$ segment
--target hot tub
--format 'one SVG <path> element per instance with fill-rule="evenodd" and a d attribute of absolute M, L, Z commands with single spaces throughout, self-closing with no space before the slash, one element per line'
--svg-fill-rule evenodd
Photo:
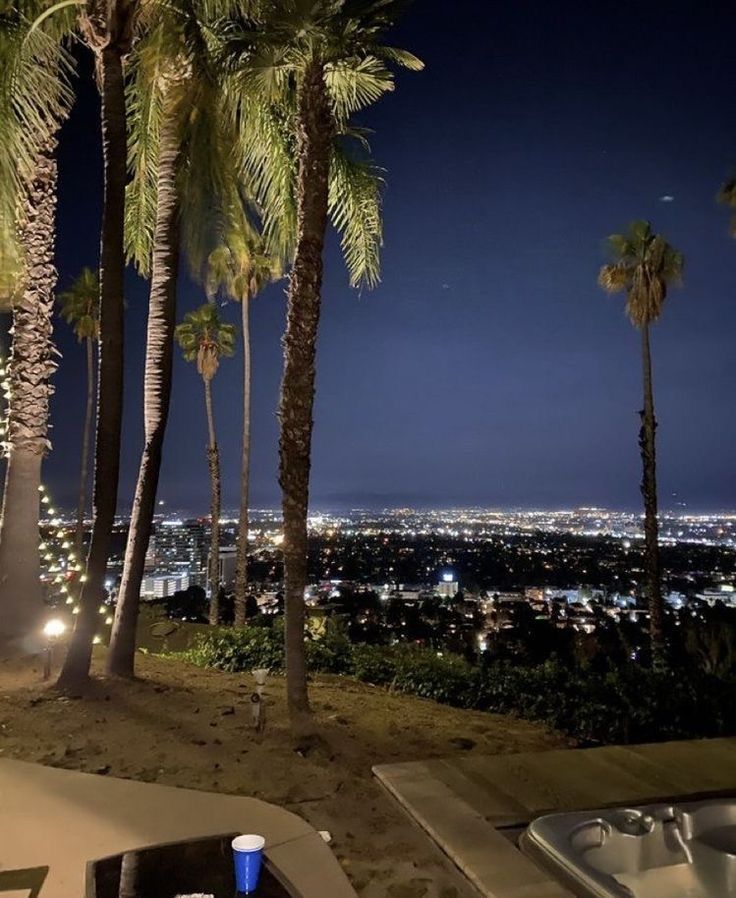
<path fill-rule="evenodd" d="M 546 815 L 532 822 L 521 836 L 520 848 L 547 869 L 576 894 L 585 898 L 736 898 L 736 799 L 716 799 L 700 802 L 651 805 Z"/>

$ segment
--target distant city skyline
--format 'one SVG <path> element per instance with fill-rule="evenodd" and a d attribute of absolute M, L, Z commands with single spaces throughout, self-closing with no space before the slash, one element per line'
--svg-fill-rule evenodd
<path fill-rule="evenodd" d="M 392 40 L 426 60 L 424 73 L 398 77 L 397 91 L 360 120 L 376 132 L 371 141 L 376 161 L 386 169 L 384 282 L 362 297 L 349 290 L 334 235 L 326 252 L 323 324 L 319 345 L 311 496 L 313 509 L 366 505 L 549 507 L 584 505 L 638 508 L 641 471 L 637 442 L 641 396 L 638 336 L 624 316 L 622 297 L 606 297 L 595 282 L 605 255 L 603 239 L 635 218 L 648 218 L 686 257 L 684 288 L 673 290 L 652 333 L 661 506 L 713 510 L 736 508 L 733 342 L 736 326 L 736 241 L 728 234 L 728 211 L 715 203 L 715 193 L 736 162 L 736 119 L 724 113 L 732 103 L 734 12 L 723 3 L 703 14 L 699 4 L 655 2 L 636 8 L 637 41 L 631 41 L 631 20 L 613 5 L 553 7 L 537 2 L 478 3 L 460 0 L 449 19 L 443 3 L 415 2 Z M 60 290 L 97 257 L 100 196 L 97 101 L 89 64 L 84 62 L 79 100 L 61 138 L 58 261 Z M 270 288 L 253 306 L 254 377 L 252 499 L 255 506 L 279 505 L 276 407 L 280 374 L 284 304 L 282 284 Z M 206 515 L 208 496 L 201 386 L 177 354 L 170 424 L 159 493 L 169 503 Z M 83 354 L 60 320 L 55 330 L 62 355 L 52 407 L 52 451 L 43 474 L 58 503 L 71 507 L 75 497 L 84 385 Z M 130 506 L 142 437 L 141 405 L 147 285 L 127 272 L 126 389 L 120 511 Z M 240 356 L 224 361 L 214 386 L 226 506 L 235 506 L 238 492 Z M 184 280 L 179 316 L 202 301 L 201 289 Z M 238 309 L 223 310 L 234 321 Z"/>
<path fill-rule="evenodd" d="M 591 520 L 597 519 L 610 522 L 625 521 L 631 526 L 643 519 L 643 510 L 638 508 L 619 508 L 599 506 L 579 506 L 537 507 L 528 506 L 500 507 L 474 505 L 438 506 L 356 506 L 311 507 L 309 511 L 309 525 L 331 526 L 331 522 L 362 522 L 390 520 L 406 522 L 428 519 L 434 523 L 459 521 L 463 518 L 472 519 L 477 523 L 495 518 L 538 521 L 542 530 L 554 521 L 570 519 Z M 696 526 L 722 524 L 728 527 L 728 536 L 736 547 L 736 509 L 669 508 L 661 507 L 659 513 L 662 523 L 660 537 L 662 541 L 672 540 L 672 535 L 667 529 L 667 522 L 689 522 Z M 190 520 L 208 521 L 208 515 L 181 505 L 166 504 L 162 499 L 156 509 L 155 520 L 167 524 Z M 262 526 L 267 523 L 280 526 L 281 510 L 278 505 L 251 507 L 251 526 Z M 41 521 L 47 523 L 57 517 L 72 519 L 76 509 L 57 506 L 52 515 L 44 514 Z M 238 523 L 239 509 L 234 506 L 222 508 L 221 521 L 230 525 Z M 121 509 L 116 517 L 121 521 L 127 521 L 129 509 Z"/>

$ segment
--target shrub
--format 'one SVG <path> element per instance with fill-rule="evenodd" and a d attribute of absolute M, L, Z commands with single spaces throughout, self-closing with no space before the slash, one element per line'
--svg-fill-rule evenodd
<path fill-rule="evenodd" d="M 250 626 L 241 629 L 227 628 L 216 628 L 209 632 L 198 637 L 192 648 L 181 654 L 185 659 L 199 666 L 210 667 L 230 672 L 247 671 L 257 668 L 268 668 L 275 673 L 284 669 L 285 659 L 282 627 L 269 628 Z"/>
<path fill-rule="evenodd" d="M 475 689 L 476 669 L 460 656 L 444 653 L 439 656 L 435 650 L 397 647 L 396 673 L 393 683 L 395 690 L 415 695 L 458 707 L 469 708 L 475 706 Z"/>
<path fill-rule="evenodd" d="M 396 659 L 396 652 L 391 648 L 383 646 L 363 645 L 354 646 L 351 654 L 352 672 L 357 679 L 378 686 L 388 685 L 392 683 L 396 675 L 397 670 Z"/>
<path fill-rule="evenodd" d="M 310 671 L 350 675 L 362 681 L 454 706 L 514 715 L 542 722 L 585 743 L 622 743 L 730 735 L 736 733 L 736 720 L 730 712 L 736 705 L 736 680 L 698 672 L 656 671 L 632 664 L 601 671 L 580 668 L 555 660 L 533 666 L 502 661 L 476 666 L 460 656 L 423 647 L 352 645 L 342 630 L 329 626 L 322 638 L 307 637 L 305 648 Z M 240 630 L 218 628 L 200 637 L 184 657 L 196 664 L 228 671 L 248 671 L 257 667 L 269 667 L 275 674 L 284 670 L 283 626 L 280 621 L 272 628 L 250 626 Z"/>

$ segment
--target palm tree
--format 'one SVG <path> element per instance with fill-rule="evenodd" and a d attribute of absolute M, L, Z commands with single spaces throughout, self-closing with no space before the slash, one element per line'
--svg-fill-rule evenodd
<path fill-rule="evenodd" d="M 80 469 L 80 474 L 75 537 L 75 554 L 77 558 L 82 558 L 84 533 L 84 520 L 86 507 L 91 434 L 95 396 L 94 345 L 99 338 L 99 280 L 97 272 L 85 267 L 68 290 L 62 293 L 58 298 L 61 305 L 61 317 L 72 326 L 79 343 L 84 342 L 86 350 L 87 386 Z"/>
<path fill-rule="evenodd" d="M 49 448 L 48 415 L 56 353 L 52 338 L 55 274 L 54 259 L 57 170 L 55 153 L 58 129 L 72 103 L 70 58 L 60 43 L 70 26 L 65 15 L 38 24 L 33 19 L 42 12 L 43 4 L 28 2 L 20 13 L 17 3 L 0 13 L 0 271 L 0 300 L 13 314 L 12 345 L 7 374 L 8 390 L 4 444 L 7 460 L 0 531 L 0 641 L 5 649 L 33 649 L 41 643 L 37 627 L 43 610 L 40 582 L 39 537 L 39 494 L 42 460 Z"/>
<path fill-rule="evenodd" d="M 206 276 L 208 291 L 213 294 L 220 291 L 241 305 L 241 331 L 243 347 L 243 411 L 239 519 L 236 556 L 234 604 L 234 626 L 244 627 L 246 620 L 247 570 L 249 515 L 249 495 L 251 436 L 251 389 L 252 375 L 250 329 L 250 303 L 266 285 L 281 276 L 281 266 L 277 257 L 268 253 L 262 238 L 252 232 L 242 218 L 231 215 L 222 244 L 209 255 Z"/>
<path fill-rule="evenodd" d="M 100 246 L 100 329 L 98 371 L 98 394 L 93 493 L 93 524 L 84 585 L 80 597 L 80 609 L 58 681 L 61 688 L 75 688 L 88 678 L 99 605 L 102 600 L 117 502 L 123 397 L 123 302 L 125 194 L 127 158 L 126 112 L 124 62 L 132 47 L 139 0 L 85 0 L 79 12 L 79 29 L 86 44 L 94 54 L 101 101 L 101 119 L 104 188 Z"/>
<path fill-rule="evenodd" d="M 732 177 L 722 185 L 717 196 L 717 200 L 730 208 L 733 212 L 730 223 L 730 231 L 732 236 L 736 237 L 736 177 Z"/>
<path fill-rule="evenodd" d="M 128 187 L 126 211 L 126 241 L 128 257 L 145 277 L 151 275 L 144 391 L 144 444 L 132 510 L 125 559 L 106 664 L 108 673 L 129 677 L 134 674 L 135 640 L 141 582 L 151 532 L 171 390 L 178 262 L 181 242 L 196 276 L 205 265 L 203 258 L 217 242 L 222 226 L 221 207 L 226 203 L 236 211 L 240 203 L 237 172 L 233 170 L 235 135 L 227 109 L 219 71 L 207 38 L 208 18 L 226 13 L 227 0 L 171 0 L 147 10 L 130 64 L 129 105 L 131 182 Z"/>
<path fill-rule="evenodd" d="M 373 103 L 395 86 L 390 63 L 419 71 L 423 64 L 410 53 L 381 45 L 383 35 L 392 26 L 405 4 L 398 0 L 276 0 L 263 4 L 260 20 L 250 19 L 229 30 L 225 48 L 246 108 L 242 118 L 250 132 L 245 163 L 252 176 L 258 199 L 266 203 L 264 226 L 267 237 L 275 220 L 281 233 L 288 233 L 295 204 L 295 253 L 290 278 L 279 411 L 280 427 L 280 477 L 284 533 L 287 681 L 287 697 L 292 730 L 298 738 L 311 736 L 313 727 L 307 689 L 304 643 L 304 593 L 307 577 L 307 517 L 315 377 L 315 358 L 321 299 L 323 245 L 329 214 L 342 233 L 343 250 L 353 283 L 373 284 L 378 278 L 381 235 L 377 173 L 371 164 L 349 166 L 344 144 L 362 136 L 349 126 L 351 114 Z M 294 205 L 270 199 L 289 185 L 290 164 L 282 165 L 283 176 L 274 175 L 274 161 L 264 166 L 264 148 L 278 142 L 279 130 L 285 120 L 297 162 Z M 269 107 L 278 109 L 276 117 L 260 114 Z M 251 96 L 261 101 L 248 108 Z M 343 189 L 349 177 L 353 190 Z"/>
<path fill-rule="evenodd" d="M 657 665 L 664 663 L 665 647 L 663 627 L 664 615 L 658 540 L 658 514 L 655 441 L 656 425 L 653 395 L 649 328 L 661 315 L 669 286 L 680 283 L 684 264 L 683 256 L 660 235 L 653 232 L 649 221 L 634 221 L 626 233 L 612 235 L 607 239 L 614 260 L 600 269 L 598 282 L 607 292 L 626 292 L 626 312 L 633 325 L 640 330 L 642 343 L 643 403 L 639 441 L 643 467 L 641 487 L 645 511 L 645 560 L 650 619 L 650 636 L 653 662 Z"/>
<path fill-rule="evenodd" d="M 212 625 L 219 624 L 219 551 L 221 491 L 219 451 L 216 438 L 211 385 L 219 366 L 220 359 L 234 355 L 235 326 L 223 322 L 216 306 L 209 302 L 186 314 L 182 322 L 176 327 L 175 336 L 186 361 L 196 362 L 198 372 L 203 380 L 208 433 L 207 457 L 210 477 L 211 495 L 210 511 L 211 523 L 209 570 L 210 606 L 209 620 Z"/>
<path fill-rule="evenodd" d="M 170 402 L 180 236 L 179 231 L 180 204 L 178 182 L 178 171 L 181 155 L 180 130 L 181 84 L 162 77 L 163 84 L 159 84 L 161 113 L 154 171 L 154 196 L 155 222 L 149 239 L 154 245 L 143 255 L 130 247 L 131 240 L 140 239 L 140 233 L 128 228 L 129 254 L 142 274 L 151 276 L 148 313 L 144 383 L 144 443 L 130 520 L 123 572 L 118 594 L 106 666 L 107 673 L 131 677 L 134 673 L 135 638 L 140 592 L 153 518 L 161 461 L 162 450 Z M 141 148 L 149 135 L 143 135 L 134 146 Z M 150 167 L 154 160 L 139 152 Z M 139 182 L 135 178 L 130 187 L 135 190 Z"/>

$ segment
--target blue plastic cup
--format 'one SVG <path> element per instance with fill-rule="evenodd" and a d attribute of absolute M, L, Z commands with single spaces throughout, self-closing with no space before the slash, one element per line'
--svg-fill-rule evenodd
<path fill-rule="evenodd" d="M 233 857 L 235 870 L 236 888 L 239 893 L 248 894 L 254 892 L 257 887 L 262 863 L 263 851 L 265 843 L 264 837 L 254 834 L 239 835 L 232 840 Z"/>

